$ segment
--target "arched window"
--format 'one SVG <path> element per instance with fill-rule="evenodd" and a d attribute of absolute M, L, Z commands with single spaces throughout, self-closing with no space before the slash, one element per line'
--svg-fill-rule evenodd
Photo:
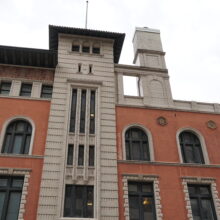
<path fill-rule="evenodd" d="M 204 158 L 203 156 L 201 144 L 199 138 L 193 133 L 189 131 L 182 131 L 179 136 L 179 140 L 181 148 L 181 151 L 184 164 L 185 163 L 199 163 L 203 164 L 204 162 Z"/>
<path fill-rule="evenodd" d="M 149 147 L 148 138 L 146 134 L 143 130 L 139 128 L 134 127 L 129 129 L 128 129 L 125 134 L 126 152 L 126 159 L 129 160 L 144 160 L 149 161 L 150 159 Z"/>
<path fill-rule="evenodd" d="M 31 139 L 32 131 L 32 127 L 30 123 L 24 120 L 17 120 L 12 122 L 7 126 L 7 127 L 4 140 L 2 149 L 2 153 L 22 154 L 28 154 L 29 152 L 30 143 Z"/>

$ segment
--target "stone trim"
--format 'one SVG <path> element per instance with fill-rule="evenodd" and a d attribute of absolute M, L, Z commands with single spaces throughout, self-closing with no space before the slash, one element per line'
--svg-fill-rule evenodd
<path fill-rule="evenodd" d="M 210 185 L 211 187 L 212 196 L 214 204 L 217 217 L 218 220 L 220 219 L 220 200 L 218 194 L 218 192 L 216 186 L 216 179 L 212 177 L 182 177 L 183 193 L 184 191 L 186 205 L 187 215 L 187 219 L 189 220 L 193 220 L 192 212 L 189 195 L 187 184 L 203 184 Z"/>
<path fill-rule="evenodd" d="M 18 220 L 24 220 L 25 207 L 26 203 L 26 197 L 28 193 L 29 180 L 30 176 L 31 169 L 26 169 L 8 168 L 0 168 L 0 175 L 20 176 L 24 176 L 24 182 L 22 192 L 20 206 L 19 211 Z"/>
<path fill-rule="evenodd" d="M 123 174 L 123 179 L 122 177 L 123 185 L 123 190 L 124 208 L 124 212 L 125 220 L 129 220 L 129 207 L 128 188 L 128 181 L 132 180 L 133 181 L 152 182 L 153 182 L 154 190 L 154 199 L 155 203 L 156 215 L 157 220 L 162 220 L 163 218 L 161 201 L 159 185 L 159 176 L 155 175 L 129 174 Z"/>

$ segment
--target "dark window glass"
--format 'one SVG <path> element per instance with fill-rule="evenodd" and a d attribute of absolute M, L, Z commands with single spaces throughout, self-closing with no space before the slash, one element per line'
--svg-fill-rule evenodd
<path fill-rule="evenodd" d="M 42 85 L 41 96 L 43 98 L 52 98 L 52 94 L 53 86 L 49 85 Z"/>
<path fill-rule="evenodd" d="M 20 96 L 28 96 L 26 97 L 31 96 L 32 86 L 32 84 L 22 83 L 20 92 Z"/>
<path fill-rule="evenodd" d="M 4 176 L 0 176 L 0 219 L 11 220 L 17 220 L 18 218 L 20 204 L 22 191 L 23 184 L 24 178 L 22 177 L 14 177 Z"/>
<path fill-rule="evenodd" d="M 80 119 L 80 133 L 84 133 L 85 131 L 85 124 L 86 108 L 86 90 L 82 90 L 81 97 L 81 104 Z"/>
<path fill-rule="evenodd" d="M 95 132 L 95 91 L 91 91 L 90 104 L 90 134 L 94 134 Z"/>
<path fill-rule="evenodd" d="M 148 142 L 148 138 L 143 130 L 142 130 L 138 128 L 131 128 L 127 130 L 125 134 L 126 152 L 126 159 L 129 160 L 144 160 L 149 161 L 150 159 L 149 146 Z"/>
<path fill-rule="evenodd" d="M 82 64 L 80 62 L 78 65 L 78 72 L 82 72 L 81 71 Z"/>
<path fill-rule="evenodd" d="M 74 148 L 73 144 L 69 144 L 68 147 L 67 163 L 67 165 L 73 165 L 73 152 Z"/>
<path fill-rule="evenodd" d="M 78 164 L 79 166 L 83 166 L 84 164 L 84 145 L 79 145 L 78 154 Z"/>
<path fill-rule="evenodd" d="M 95 54 L 100 54 L 100 48 L 98 47 L 93 47 L 92 52 Z"/>
<path fill-rule="evenodd" d="M 1 82 L 0 85 L 0 94 L 9 94 L 10 92 L 11 86 L 11 82 Z"/>
<path fill-rule="evenodd" d="M 90 51 L 90 47 L 88 46 L 83 46 L 82 48 L 82 52 L 87 53 L 91 52 Z"/>
<path fill-rule="evenodd" d="M 20 121 L 15 121 L 9 124 L 6 130 L 6 132 L 3 146 L 2 151 L 2 153 L 23 154 L 28 154 L 30 145 L 31 136 L 32 132 L 32 128 L 31 126 L 27 121 L 19 120 Z"/>
<path fill-rule="evenodd" d="M 153 185 L 152 183 L 134 182 L 129 182 L 128 184 L 129 202 L 129 206 L 130 220 L 154 220 L 156 219 L 155 206 L 154 200 Z"/>
<path fill-rule="evenodd" d="M 91 75 L 92 71 L 92 65 L 89 65 L 89 72 Z"/>
<path fill-rule="evenodd" d="M 210 186 L 206 185 L 195 185 L 189 184 L 188 187 L 189 194 L 191 206 L 193 217 L 193 219 L 206 220 L 217 220 L 213 201 L 211 193 Z"/>
<path fill-rule="evenodd" d="M 93 202 L 94 198 L 93 191 L 93 186 L 88 186 L 70 185 L 66 185 L 65 199 L 64 210 L 64 217 L 72 217 L 89 218 L 93 218 Z"/>
<path fill-rule="evenodd" d="M 80 46 L 78 45 L 72 45 L 72 51 L 79 52 L 80 50 Z"/>
<path fill-rule="evenodd" d="M 185 131 L 179 135 L 179 137 L 180 145 L 184 163 L 204 163 L 204 159 L 203 157 L 201 145 L 199 140 L 197 136 L 191 132 Z"/>
<path fill-rule="evenodd" d="M 76 114 L 77 98 L 77 91 L 78 90 L 74 89 L 72 91 L 72 101 L 71 108 L 70 123 L 70 127 L 69 131 L 71 132 L 75 132 L 75 126 Z"/>
<path fill-rule="evenodd" d="M 89 166 L 94 166 L 95 150 L 95 147 L 93 146 L 89 146 Z"/>

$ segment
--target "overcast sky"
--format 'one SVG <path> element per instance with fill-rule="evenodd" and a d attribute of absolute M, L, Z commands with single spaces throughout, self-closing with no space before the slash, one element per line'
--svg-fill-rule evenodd
<path fill-rule="evenodd" d="M 220 102 L 220 12 L 220 0 L 90 0 L 89 5 L 88 28 L 126 33 L 126 37 L 121 56 L 120 64 L 132 64 L 133 56 L 132 37 L 136 26 L 160 29 L 164 51 L 166 52 L 166 61 L 170 76 L 172 92 L 174 99 L 203 101 L 208 102 Z M 5 45 L 48 49 L 48 24 L 85 28 L 85 16 L 86 0 L 0 0 L 0 45 Z"/>

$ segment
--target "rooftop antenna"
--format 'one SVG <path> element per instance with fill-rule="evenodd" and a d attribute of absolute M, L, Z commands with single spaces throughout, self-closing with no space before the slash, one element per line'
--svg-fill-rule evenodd
<path fill-rule="evenodd" d="M 85 29 L 87 29 L 87 25 L 88 15 L 88 0 L 86 2 L 86 18 L 85 25 Z"/>

